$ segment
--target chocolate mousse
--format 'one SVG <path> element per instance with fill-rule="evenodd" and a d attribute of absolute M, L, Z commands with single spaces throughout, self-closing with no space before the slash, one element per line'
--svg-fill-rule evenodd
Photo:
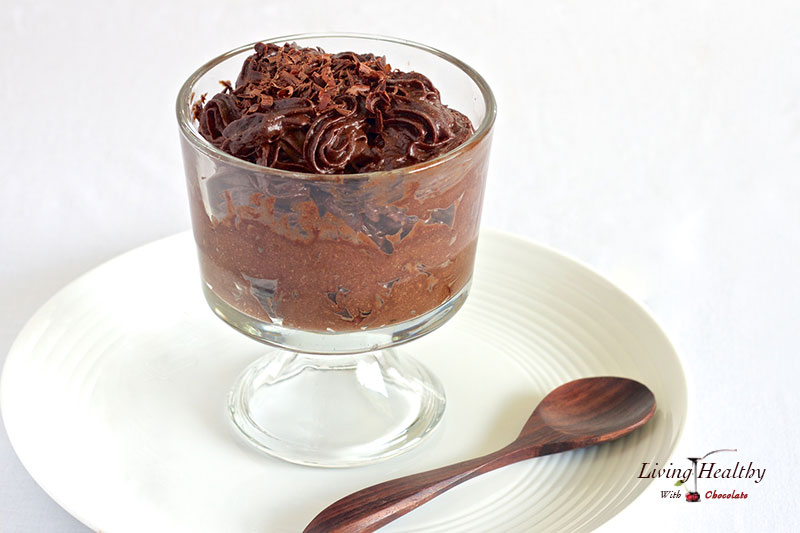
<path fill-rule="evenodd" d="M 200 134 L 216 148 L 257 166 L 238 165 L 215 159 L 212 173 L 198 169 L 188 180 L 194 227 L 204 282 L 213 293 L 232 307 L 259 320 L 294 329 L 335 332 L 380 327 L 411 320 L 436 308 L 468 285 L 472 272 L 488 154 L 488 143 L 478 143 L 457 157 L 446 157 L 431 165 L 418 165 L 454 150 L 475 132 L 469 118 L 441 103 L 439 92 L 423 74 L 393 70 L 384 57 L 350 52 L 330 54 L 318 49 L 259 43 L 244 63 L 234 85 L 223 81 L 223 90 L 208 100 L 203 95 L 193 106 Z"/>
<path fill-rule="evenodd" d="M 417 73 L 393 70 L 384 57 L 350 52 L 328 54 L 318 49 L 258 43 L 255 47 L 255 53 L 246 59 L 234 87 L 225 83 L 225 89 L 206 103 L 200 101 L 195 108 L 201 134 L 212 144 L 231 155 L 267 167 L 317 174 L 362 173 L 399 168 L 434 158 L 456 147 L 470 137 L 474 130 L 467 117 L 441 103 L 439 92 L 427 77 Z"/>

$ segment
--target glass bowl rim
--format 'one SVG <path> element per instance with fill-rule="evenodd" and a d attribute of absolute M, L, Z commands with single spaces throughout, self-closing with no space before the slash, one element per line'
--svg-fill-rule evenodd
<path fill-rule="evenodd" d="M 465 63 L 451 55 L 421 43 L 394 37 L 373 34 L 326 32 L 322 33 L 303 33 L 281 36 L 253 42 L 230 50 L 207 62 L 192 73 L 184 83 L 179 91 L 176 103 L 176 114 L 182 134 L 195 148 L 209 157 L 252 172 L 267 173 L 285 177 L 302 178 L 318 181 L 342 181 L 354 178 L 365 179 L 376 179 L 419 172 L 437 166 L 450 160 L 469 150 L 480 142 L 490 132 L 496 118 L 496 101 L 488 84 L 478 72 Z M 240 159 L 217 148 L 200 135 L 193 122 L 191 101 L 195 84 L 214 67 L 231 58 L 253 48 L 258 43 L 281 43 L 315 38 L 346 38 L 389 42 L 414 48 L 430 53 L 452 64 L 468 75 L 478 87 L 484 99 L 485 113 L 481 122 L 471 137 L 455 148 L 430 160 L 397 169 L 349 174 L 318 174 L 279 169 L 263 166 Z"/>

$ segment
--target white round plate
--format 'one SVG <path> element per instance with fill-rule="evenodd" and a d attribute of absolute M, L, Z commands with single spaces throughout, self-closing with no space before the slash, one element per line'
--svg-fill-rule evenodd
<path fill-rule="evenodd" d="M 262 345 L 234 331 L 213 315 L 202 299 L 192 237 L 187 232 L 141 247 L 100 266 L 61 290 L 35 314 L 16 340 L 7 359 L 0 390 L 3 417 L 12 444 L 29 473 L 58 503 L 91 528 L 104 533 L 178 532 L 205 533 L 298 533 L 324 506 L 370 484 L 489 453 L 513 440 L 536 404 L 554 387 L 581 376 L 616 375 L 637 379 L 652 389 L 659 404 L 655 416 L 645 427 L 620 440 L 595 447 L 527 461 L 485 475 L 460 486 L 385 527 L 384 532 L 476 532 L 581 531 L 593 529 L 626 507 L 649 483 L 637 477 L 643 462 L 666 462 L 680 435 L 687 409 L 686 384 L 677 354 L 654 320 L 628 296 L 588 268 L 549 249 L 501 232 L 485 231 L 481 236 L 472 292 L 465 306 L 450 322 L 432 334 L 405 346 L 442 379 L 449 399 L 443 424 L 427 441 L 406 455 L 367 467 L 330 470 L 299 466 L 261 455 L 236 438 L 226 416 L 226 395 L 240 371 L 265 350 Z"/>

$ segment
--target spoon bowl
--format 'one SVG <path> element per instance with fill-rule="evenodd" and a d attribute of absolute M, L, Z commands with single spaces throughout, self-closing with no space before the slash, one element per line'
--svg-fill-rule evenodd
<path fill-rule="evenodd" d="M 536 408 L 521 432 L 520 439 L 541 430 L 541 424 L 573 438 L 582 437 L 593 440 L 593 443 L 611 440 L 629 432 L 644 424 L 654 413 L 656 404 L 654 395 L 645 385 L 631 379 L 612 377 L 595 377 L 575 380 L 560 386 L 549 393 Z"/>

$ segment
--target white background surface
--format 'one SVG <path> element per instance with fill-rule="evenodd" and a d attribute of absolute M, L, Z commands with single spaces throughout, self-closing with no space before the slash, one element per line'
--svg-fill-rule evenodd
<path fill-rule="evenodd" d="M 798 399 L 797 325 L 800 312 L 800 4 L 795 2 L 689 1 L 590 1 L 517 3 L 341 2 L 25 2 L 4 0 L 0 6 L 0 144 L 4 169 L 0 182 L 0 361 L 27 318 L 55 291 L 81 273 L 130 248 L 188 228 L 189 220 L 173 106 L 180 83 L 199 65 L 220 52 L 260 38 L 305 31 L 354 31 L 391 34 L 421 41 L 459 56 L 482 73 L 496 92 L 499 108 L 483 222 L 552 245 L 588 263 L 647 305 L 681 352 L 690 390 L 690 419 L 673 460 L 683 469 L 686 457 L 725 447 L 739 448 L 737 459 L 768 470 L 761 485 L 744 480 L 705 487 L 749 492 L 747 501 L 688 504 L 658 497 L 673 483 L 660 480 L 603 529 L 783 531 L 796 526 L 797 453 L 790 443 L 800 437 L 795 421 Z M 0 430 L 0 532 L 86 532 L 30 479 Z"/>

